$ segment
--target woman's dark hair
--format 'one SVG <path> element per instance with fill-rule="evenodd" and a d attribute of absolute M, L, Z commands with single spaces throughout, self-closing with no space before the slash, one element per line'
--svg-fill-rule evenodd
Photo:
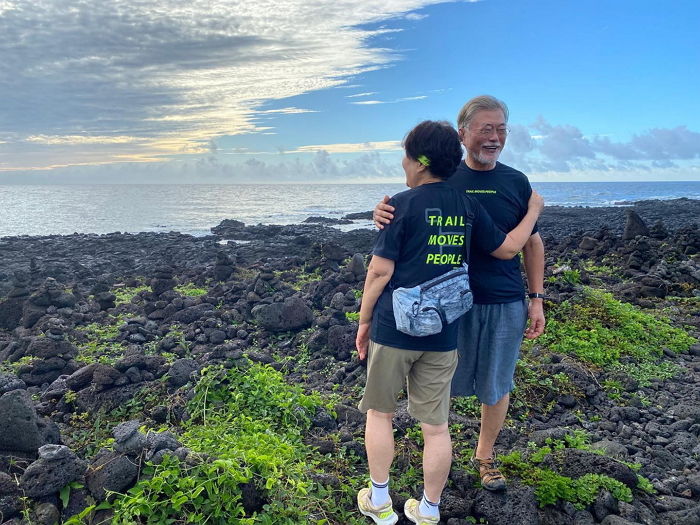
<path fill-rule="evenodd" d="M 431 174 L 442 179 L 446 179 L 453 175 L 462 158 L 462 151 L 458 133 L 450 123 L 445 121 L 423 121 L 415 127 L 406 135 L 403 144 L 407 157 L 426 165 Z"/>

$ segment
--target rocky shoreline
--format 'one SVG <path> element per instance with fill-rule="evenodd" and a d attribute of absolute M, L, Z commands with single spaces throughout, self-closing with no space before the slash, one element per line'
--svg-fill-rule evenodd
<path fill-rule="evenodd" d="M 303 440 L 327 458 L 351 456 L 362 470 L 362 415 L 355 408 L 364 380 L 364 368 L 354 355 L 355 318 L 374 230 L 342 231 L 321 224 L 250 226 L 226 219 L 206 237 L 153 233 L 0 238 L 0 524 L 59 523 L 88 509 L 91 523 L 110 522 L 113 510 L 98 506 L 142 480 L 144 464 L 172 456 L 190 464 L 209 460 L 183 443 L 182 424 L 189 419 L 198 372 L 215 364 L 244 373 L 247 362 L 268 364 L 285 375 L 287 382 L 335 401 L 332 410 L 318 409 Z M 622 502 L 611 487 L 597 491 L 590 503 L 578 504 L 559 498 L 543 505 L 541 486 L 526 482 L 527 471 L 514 478 L 505 494 L 493 494 L 475 488 L 475 475 L 457 460 L 442 505 L 443 523 L 594 524 L 700 524 L 700 346 L 695 340 L 680 352 L 669 347 L 658 348 L 669 376 L 639 379 L 602 366 L 589 365 L 540 342 L 523 349 L 522 386 L 498 445 L 501 451 L 542 451 L 542 468 L 574 480 L 593 474 L 612 479 L 632 491 L 633 498 Z M 700 337 L 700 201 L 681 199 L 670 201 L 645 201 L 621 208 L 547 208 L 539 223 L 547 251 L 548 310 L 582 301 L 591 285 L 651 315 L 662 315 L 693 337 Z M 477 428 L 472 406 L 457 403 L 451 416 L 457 456 L 467 455 Z M 315 485 L 332 488 L 351 514 L 353 504 L 342 490 L 349 472 L 334 471 L 328 466 L 310 474 Z M 260 511 L 271 496 L 264 485 L 251 483 L 241 490 L 245 516 Z M 396 418 L 399 450 L 407 448 L 413 425 L 403 405 Z M 638 474 L 649 480 L 656 492 L 639 490 Z M 580 431 L 587 435 L 586 446 L 572 447 Z M 403 455 L 396 463 L 401 473 L 410 470 Z M 647 366 L 623 355 L 622 365 Z M 397 492 L 393 499 L 399 509 L 405 497 Z M 351 523 L 332 515 L 328 523 Z"/>

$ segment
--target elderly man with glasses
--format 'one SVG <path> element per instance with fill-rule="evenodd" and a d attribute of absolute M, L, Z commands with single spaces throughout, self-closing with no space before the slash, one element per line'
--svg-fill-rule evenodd
<path fill-rule="evenodd" d="M 507 260 L 499 260 L 473 246 L 469 270 L 475 305 L 460 321 L 458 343 L 459 363 L 452 382 L 452 396 L 477 396 L 481 403 L 481 425 L 478 443 L 471 462 L 480 474 L 482 486 L 489 490 L 502 490 L 506 487 L 505 479 L 498 468 L 494 447 L 505 420 L 509 404 L 509 393 L 514 388 L 513 377 L 523 335 L 531 339 L 543 334 L 545 322 L 543 307 L 544 247 L 536 226 L 523 249 L 523 255 L 529 292 L 529 304 L 525 300 L 525 291 L 520 269 L 520 256 Z M 532 190 L 526 175 L 497 161 L 507 138 L 508 108 L 503 102 L 491 96 L 484 95 L 469 100 L 458 114 L 459 135 L 468 155 L 447 182 L 460 192 L 465 192 L 477 198 L 499 228 L 507 232 L 517 225 L 526 213 Z M 375 208 L 374 219 L 379 229 L 392 220 L 394 210 L 386 198 Z"/>

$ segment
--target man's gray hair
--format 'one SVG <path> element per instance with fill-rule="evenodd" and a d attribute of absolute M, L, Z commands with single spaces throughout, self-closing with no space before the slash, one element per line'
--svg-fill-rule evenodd
<path fill-rule="evenodd" d="M 458 115 L 457 122 L 459 129 L 463 128 L 467 128 L 474 116 L 477 112 L 486 110 L 487 111 L 500 110 L 504 113 L 505 122 L 507 122 L 509 114 L 506 104 L 502 101 L 490 95 L 482 95 L 473 98 L 466 103 L 461 109 Z"/>

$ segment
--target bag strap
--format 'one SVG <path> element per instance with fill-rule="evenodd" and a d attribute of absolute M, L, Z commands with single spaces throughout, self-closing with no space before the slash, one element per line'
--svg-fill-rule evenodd
<path fill-rule="evenodd" d="M 463 262 L 468 265 L 470 258 L 471 231 L 475 216 L 471 201 L 467 195 L 463 193 L 460 193 L 465 212 L 466 221 L 465 222 L 465 240 L 463 248 L 464 256 Z"/>

